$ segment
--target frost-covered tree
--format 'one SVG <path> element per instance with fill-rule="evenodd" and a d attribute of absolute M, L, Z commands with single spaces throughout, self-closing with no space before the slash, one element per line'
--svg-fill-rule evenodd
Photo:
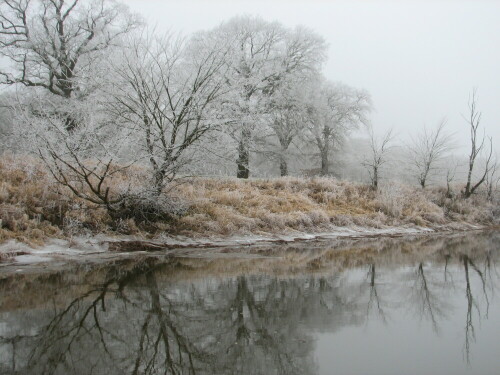
<path fill-rule="evenodd" d="M 370 126 L 369 133 L 369 138 L 370 150 L 368 155 L 367 155 L 362 163 L 367 170 L 370 178 L 372 189 L 377 190 L 379 185 L 381 168 L 388 160 L 388 153 L 391 148 L 391 143 L 393 139 L 392 130 L 387 131 L 381 138 L 378 138 Z"/>
<path fill-rule="evenodd" d="M 21 85 L 42 90 L 61 99 L 81 98 L 92 93 L 99 82 L 98 76 L 105 52 L 116 45 L 121 37 L 139 25 L 137 17 L 131 14 L 124 5 L 112 0 L 3 0 L 0 6 L 0 55 L 10 62 L 8 66 L 0 69 L 0 83 L 8 85 Z M 75 118 L 69 112 L 64 114 L 66 118 L 66 126 L 70 131 L 78 125 Z"/>
<path fill-rule="evenodd" d="M 112 0 L 5 0 L 0 3 L 0 55 L 8 64 L 0 69 L 0 83 L 15 87 L 8 105 L 15 113 L 17 146 L 40 157 L 56 181 L 71 190 L 76 196 L 96 204 L 104 206 L 111 212 L 117 212 L 118 206 L 131 189 L 110 181 L 127 166 L 120 163 L 127 136 L 103 109 L 104 63 L 113 51 L 118 48 L 122 37 L 140 25 L 138 18 L 130 13 L 126 7 Z"/>
<path fill-rule="evenodd" d="M 204 37 L 216 44 L 230 45 L 230 57 L 227 61 L 228 70 L 225 81 L 232 91 L 229 109 L 234 120 L 234 126 L 228 129 L 237 146 L 237 178 L 248 178 L 250 173 L 249 164 L 253 138 L 257 127 L 264 125 L 262 115 L 266 116 L 266 101 L 277 91 L 284 80 L 289 76 L 318 70 L 325 57 L 325 44 L 322 38 L 307 29 L 301 28 L 290 30 L 275 22 L 271 23 L 255 17 L 236 17 L 214 29 Z"/>
<path fill-rule="evenodd" d="M 434 130 L 430 131 L 426 128 L 414 138 L 408 148 L 409 151 L 410 161 L 415 170 L 416 176 L 421 187 L 425 188 L 429 178 L 436 171 L 437 165 L 451 148 L 452 138 L 444 132 L 446 121 L 442 120 Z"/>
<path fill-rule="evenodd" d="M 288 167 L 289 149 L 293 141 L 297 139 L 299 135 L 303 133 L 307 121 L 305 107 L 305 97 L 306 91 L 302 89 L 307 83 L 306 79 L 300 79 L 294 78 L 281 85 L 279 90 L 276 90 L 267 102 L 267 109 L 268 117 L 264 120 L 269 131 L 264 133 L 264 136 L 257 136 L 257 140 L 266 148 L 272 148 L 263 152 L 279 161 L 280 176 L 288 176 Z"/>
<path fill-rule="evenodd" d="M 138 142 L 140 154 L 148 161 L 152 169 L 152 192 L 158 196 L 166 184 L 174 179 L 181 168 L 188 162 L 188 150 L 210 130 L 219 124 L 218 111 L 219 100 L 224 92 L 223 72 L 228 52 L 226 48 L 200 45 L 201 41 L 188 42 L 172 36 L 156 37 L 151 34 L 132 38 L 120 61 L 114 66 L 116 86 L 111 87 L 109 108 L 121 124 L 131 131 L 131 143 Z"/>
<path fill-rule="evenodd" d="M 371 109 L 371 100 L 369 94 L 364 90 L 358 90 L 343 84 L 328 82 L 322 77 L 310 83 L 307 90 L 307 113 L 308 117 L 306 137 L 307 141 L 313 144 L 318 151 L 321 161 L 321 167 L 320 171 L 321 175 L 328 175 L 330 172 L 329 167 L 331 155 L 336 146 L 340 145 L 349 132 L 359 127 L 361 124 L 368 125 L 368 120 L 367 116 Z"/>
<path fill-rule="evenodd" d="M 12 106 L 16 114 L 16 123 L 15 132 L 19 140 L 18 147 L 26 147 L 25 150 L 34 154 L 42 160 L 53 177 L 58 183 L 67 188 L 76 196 L 98 205 L 106 207 L 111 214 L 118 212 L 118 205 L 130 191 L 130 187 L 116 182 L 111 183 L 112 178 L 123 172 L 128 165 L 120 163 L 121 156 L 128 143 L 126 134 L 100 109 L 102 105 L 97 97 L 87 97 L 85 101 L 70 99 L 66 101 L 66 107 L 61 107 L 61 101 L 53 101 L 42 93 L 24 93 L 23 98 L 19 98 Z M 65 113 L 69 112 L 80 125 L 71 131 L 67 129 Z"/>
<path fill-rule="evenodd" d="M 20 84 L 30 87 L 41 87 L 56 95 L 68 98 L 87 89 L 86 79 L 96 55 L 112 46 L 123 35 L 139 25 L 137 18 L 130 14 L 125 6 L 111 0 L 74 0 L 70 1 L 60 0 L 3 0 L 0 6 L 0 54 L 10 60 L 11 66 L 0 71 L 1 82 L 5 84 Z"/>

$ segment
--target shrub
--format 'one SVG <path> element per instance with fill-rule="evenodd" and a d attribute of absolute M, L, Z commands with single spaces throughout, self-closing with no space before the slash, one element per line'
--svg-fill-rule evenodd
<path fill-rule="evenodd" d="M 186 203 L 178 198 L 163 195 L 159 196 L 149 194 L 136 194 L 132 195 L 125 195 L 120 199 L 120 203 L 116 205 L 110 213 L 113 219 L 121 221 L 122 220 L 133 219 L 138 223 L 153 223 L 159 221 L 170 222 L 183 215 L 187 212 L 188 206 Z"/>

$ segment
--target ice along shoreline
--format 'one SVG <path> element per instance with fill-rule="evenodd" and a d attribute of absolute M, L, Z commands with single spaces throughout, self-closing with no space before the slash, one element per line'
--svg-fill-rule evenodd
<path fill-rule="evenodd" d="M 260 246 L 319 241 L 324 241 L 370 239 L 441 235 L 477 231 L 498 230 L 499 226 L 485 226 L 463 223 L 452 226 L 448 225 L 436 228 L 419 227 L 415 226 L 401 227 L 371 228 L 353 227 L 347 228 L 339 227 L 331 231 L 309 233 L 296 231 L 283 234 L 269 234 L 265 233 L 257 235 L 192 238 L 181 236 L 161 236 L 152 240 L 134 236 L 112 236 L 99 235 L 88 237 L 76 237 L 69 239 L 49 239 L 44 246 L 35 247 L 13 240 L 0 244 L 0 273 L 21 272 L 26 268 L 32 270 L 49 268 L 53 265 L 60 266 L 69 263 L 103 262 L 143 254 L 178 256 L 191 256 L 201 250 L 206 251 L 206 256 L 214 255 L 220 250 L 224 250 L 225 254 L 232 254 L 237 257 L 245 254 L 245 250 L 253 246 Z"/>

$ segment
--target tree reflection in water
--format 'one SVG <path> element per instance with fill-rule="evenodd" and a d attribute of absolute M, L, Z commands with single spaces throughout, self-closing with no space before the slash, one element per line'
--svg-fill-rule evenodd
<path fill-rule="evenodd" d="M 376 277 L 376 265 L 373 263 L 369 265 L 369 270 L 367 276 L 369 279 L 369 285 L 370 291 L 369 296 L 369 300 L 367 304 L 367 310 L 366 314 L 367 318 L 367 322 L 370 312 L 373 308 L 375 306 L 378 315 L 383 322 L 387 324 L 387 318 L 383 308 L 383 303 L 381 299 L 377 290 Z"/>
<path fill-rule="evenodd" d="M 312 250 L 295 248 L 276 249 L 284 256 L 267 268 L 270 260 L 213 259 L 209 260 L 147 258 L 117 262 L 88 270 L 80 268 L 53 275 L 9 276 L 0 281 L 1 292 L 8 298 L 0 305 L 1 321 L 8 325 L 0 326 L 0 372 L 23 374 L 315 374 L 318 369 L 314 359 L 315 333 L 333 332 L 345 326 L 362 325 L 373 311 L 387 325 L 387 310 L 394 314 L 406 304 L 437 333 L 441 322 L 453 308 L 446 298 L 451 293 L 465 289 L 467 311 L 464 336 L 464 358 L 470 362 L 471 345 L 475 339 L 475 322 L 487 317 L 491 297 L 498 286 L 496 233 L 468 238 L 461 236 L 449 238 L 401 240 L 378 240 L 378 248 L 374 250 L 373 243 L 362 242 L 333 247 L 323 243 Z M 15 293 L 8 292 L 15 285 L 23 285 Z M 361 270 L 365 276 L 356 278 Z"/>

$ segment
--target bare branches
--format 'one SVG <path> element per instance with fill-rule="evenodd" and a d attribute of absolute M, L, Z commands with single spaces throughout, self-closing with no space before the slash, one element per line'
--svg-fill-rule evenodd
<path fill-rule="evenodd" d="M 409 147 L 411 163 L 416 170 L 417 178 L 419 183 L 422 188 L 425 188 L 429 178 L 437 168 L 437 164 L 450 149 L 451 147 L 451 137 L 443 131 L 447 121 L 443 119 L 433 131 L 428 131 L 425 127 L 422 133 L 418 134 L 416 138 L 413 139 Z"/>
<path fill-rule="evenodd" d="M 13 69 L 0 71 L 0 83 L 11 85 L 20 84 L 29 87 L 38 87 L 65 98 L 70 98 L 77 92 L 85 91 L 86 85 L 81 79 L 89 74 L 84 73 L 92 63 L 91 55 L 112 47 L 120 37 L 138 26 L 139 22 L 136 16 L 131 15 L 123 6 L 108 0 L 96 0 L 89 2 L 75 0 L 68 3 L 63 1 L 23 0 L 4 0 L 0 8 L 0 55 L 9 59 Z"/>
<path fill-rule="evenodd" d="M 491 137 L 486 138 L 484 134 L 481 138 L 478 134 L 481 118 L 481 113 L 477 109 L 477 91 L 474 89 L 469 100 L 469 116 L 465 118 L 468 123 L 470 131 L 471 150 L 469 156 L 467 180 L 463 194 L 465 198 L 469 198 L 486 180 L 491 168 L 491 162 L 493 154 L 493 146 Z M 489 141 L 489 151 L 487 155 L 484 170 L 479 176 L 477 182 L 473 183 L 472 179 L 478 156 L 485 150 L 485 142 L 487 138 Z"/>
<path fill-rule="evenodd" d="M 457 161 L 455 160 L 450 160 L 448 164 L 448 167 L 446 171 L 446 188 L 447 188 L 446 192 L 446 196 L 447 198 L 451 198 L 453 197 L 452 188 L 452 184 L 455 179 L 456 173 L 457 173 L 457 169 L 459 165 Z"/>
<path fill-rule="evenodd" d="M 113 98 L 109 108 L 141 141 L 141 148 L 149 161 L 153 171 L 152 182 L 155 194 L 159 194 L 167 183 L 174 179 L 182 166 L 189 161 L 185 157 L 186 151 L 206 133 L 216 125 L 214 113 L 215 109 L 214 105 L 224 91 L 221 71 L 224 67 L 227 49 L 216 49 L 192 48 L 180 39 L 175 40 L 172 36 L 157 39 L 151 35 L 146 35 L 130 41 L 130 47 L 124 55 L 124 63 L 115 67 L 119 84 L 108 94 Z"/>
<path fill-rule="evenodd" d="M 370 154 L 362 163 L 367 169 L 370 177 L 372 189 L 378 189 L 380 174 L 380 170 L 383 165 L 388 161 L 387 156 L 388 152 L 391 148 L 390 144 L 394 138 L 392 134 L 392 129 L 388 131 L 379 139 L 375 136 L 372 128 L 370 128 L 369 133 L 370 150 Z"/>

